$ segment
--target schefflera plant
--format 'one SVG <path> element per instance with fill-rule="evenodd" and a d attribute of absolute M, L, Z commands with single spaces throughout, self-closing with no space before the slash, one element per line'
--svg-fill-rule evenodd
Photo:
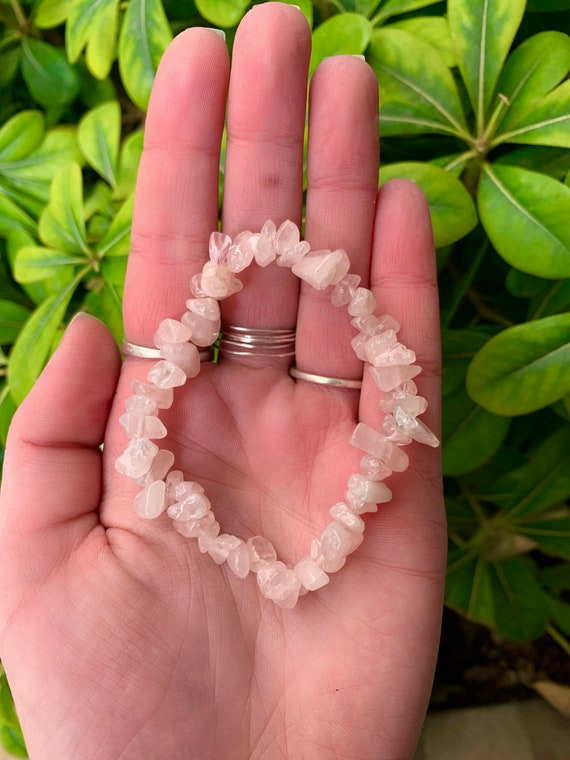
<path fill-rule="evenodd" d="M 546 630 L 569 652 L 570 608 L 561 589 L 543 581 L 542 568 L 553 560 L 535 561 L 543 555 L 570 561 L 570 298 L 570 158 L 570 38 L 559 31 L 540 32 L 513 46 L 525 9 L 525 0 L 447 0 L 446 33 L 439 48 L 401 28 L 384 27 L 374 32 L 366 55 L 378 77 L 381 96 L 381 130 L 389 159 L 406 149 L 417 154 L 427 150 L 431 161 L 393 161 L 381 170 L 380 179 L 406 175 L 421 184 L 433 200 L 433 187 L 439 183 L 443 205 L 456 206 L 458 225 L 475 229 L 457 244 L 439 250 L 444 358 L 444 467 L 451 541 L 447 590 L 447 605 L 511 638 L 532 639 Z M 443 173 L 459 178 L 474 204 L 446 189 Z M 472 225 L 468 215 L 477 213 Z"/>

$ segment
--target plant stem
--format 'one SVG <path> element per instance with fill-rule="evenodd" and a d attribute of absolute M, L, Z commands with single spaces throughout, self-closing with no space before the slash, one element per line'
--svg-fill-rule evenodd
<path fill-rule="evenodd" d="M 566 654 L 570 655 L 570 643 L 554 626 L 550 625 L 546 627 L 546 631 L 551 637 L 566 653 Z"/>
<path fill-rule="evenodd" d="M 28 24 L 28 20 L 20 4 L 19 0 L 10 0 L 10 4 L 18 23 L 21 28 L 25 28 Z"/>
<path fill-rule="evenodd" d="M 489 246 L 488 240 L 485 239 L 480 249 L 460 283 L 457 291 L 449 307 L 443 311 L 445 315 L 442 321 L 442 327 L 447 328 L 450 324 L 463 299 L 470 288 L 474 278 L 480 267 Z"/>
<path fill-rule="evenodd" d="M 482 527 L 487 531 L 489 527 L 489 522 L 488 517 L 475 497 L 463 482 L 459 482 L 460 487 L 463 494 L 469 505 L 479 521 Z"/>
<path fill-rule="evenodd" d="M 488 307 L 477 293 L 471 289 L 467 293 L 469 299 L 480 317 L 494 323 L 506 328 L 511 327 L 517 323 L 503 316 L 500 313 Z"/>

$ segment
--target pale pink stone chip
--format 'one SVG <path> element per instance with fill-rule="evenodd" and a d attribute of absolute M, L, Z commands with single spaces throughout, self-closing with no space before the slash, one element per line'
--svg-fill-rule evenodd
<path fill-rule="evenodd" d="M 179 501 L 176 495 L 176 489 L 177 485 L 183 482 L 184 478 L 182 471 L 178 470 L 173 470 L 168 473 L 166 478 L 167 494 L 167 499 L 169 504 Z"/>
<path fill-rule="evenodd" d="M 362 287 L 358 287 L 354 293 L 348 305 L 348 312 L 351 316 L 358 317 L 365 317 L 373 314 L 377 304 L 373 294 L 370 289 Z"/>
<path fill-rule="evenodd" d="M 275 246 L 276 234 L 277 232 L 275 224 L 269 220 L 262 226 L 255 255 L 256 262 L 259 266 L 264 267 L 268 265 L 276 259 L 277 253 Z"/>
<path fill-rule="evenodd" d="M 139 438 L 158 439 L 166 437 L 167 433 L 167 429 L 158 417 L 151 415 L 146 415 L 140 412 L 127 412 L 119 417 L 119 422 L 128 437 L 133 438 Z"/>
<path fill-rule="evenodd" d="M 329 583 L 329 577 L 318 564 L 310 555 L 306 555 L 302 559 L 298 561 L 294 568 L 294 572 L 300 580 L 302 585 L 306 590 L 311 591 L 318 589 Z"/>
<path fill-rule="evenodd" d="M 116 469 L 122 474 L 130 478 L 135 479 L 142 477 L 150 470 L 153 460 L 158 451 L 158 447 L 148 439 L 135 439 L 130 442 L 121 456 L 117 458 L 115 465 Z"/>
<path fill-rule="evenodd" d="M 415 440 L 421 443 L 434 447 L 439 446 L 439 441 L 433 433 L 425 424 L 418 420 L 412 415 L 407 413 L 404 409 L 398 407 L 394 414 L 395 422 L 399 430 L 408 435 Z"/>
<path fill-rule="evenodd" d="M 220 331 L 221 322 L 219 318 L 212 320 L 202 315 L 198 314 L 193 311 L 187 311 L 182 315 L 181 320 L 184 324 L 190 328 L 192 332 L 192 343 L 198 346 L 204 347 L 212 345 L 217 338 Z"/>
<path fill-rule="evenodd" d="M 161 322 L 154 336 L 154 343 L 157 348 L 161 348 L 167 344 L 176 343 L 182 343 L 190 340 L 192 334 L 190 329 L 177 320 L 167 318 Z"/>
<path fill-rule="evenodd" d="M 156 404 L 159 409 L 166 409 L 170 408 L 173 402 L 173 388 L 160 388 L 152 384 L 144 383 L 138 380 L 132 380 L 131 387 L 135 395 L 144 396 L 152 399 Z"/>
<path fill-rule="evenodd" d="M 385 351 L 377 354 L 376 355 L 373 362 L 374 366 L 381 367 L 389 367 L 407 365 L 413 364 L 416 360 L 416 356 L 415 352 L 407 348 L 398 342 L 397 344 Z"/>
<path fill-rule="evenodd" d="M 319 564 L 325 572 L 334 572 L 340 569 L 339 564 L 342 561 L 342 566 L 347 555 L 351 554 L 362 542 L 363 538 L 363 533 L 350 531 L 343 525 L 335 521 L 328 524 L 321 535 L 319 540 L 320 544 L 320 553 L 322 558 Z"/>
<path fill-rule="evenodd" d="M 218 299 L 222 299 L 238 292 L 242 289 L 243 285 L 225 265 L 217 265 L 210 261 L 205 263 L 202 271 L 200 283 L 201 288 L 205 295 Z"/>
<path fill-rule="evenodd" d="M 373 513 L 378 512 L 378 505 L 374 502 L 367 502 L 352 491 L 351 490 L 347 490 L 344 496 L 344 500 L 350 510 L 356 514 Z"/>
<path fill-rule="evenodd" d="M 192 521 L 186 521 L 174 520 L 173 523 L 174 528 L 182 535 L 189 538 L 197 538 L 211 525 L 215 522 L 215 515 L 211 511 L 198 520 Z"/>
<path fill-rule="evenodd" d="M 211 262 L 219 265 L 224 264 L 230 247 L 232 243 L 231 237 L 219 231 L 215 231 L 211 233 L 209 241 L 209 255 Z"/>
<path fill-rule="evenodd" d="M 144 476 L 136 481 L 140 485 L 145 487 L 151 483 L 158 480 L 164 480 L 167 474 L 174 463 L 175 457 L 173 453 L 166 449 L 160 449 L 154 458 L 150 469 Z"/>
<path fill-rule="evenodd" d="M 236 273 L 244 270 L 250 265 L 254 258 L 259 242 L 260 233 L 252 233 L 249 231 L 244 231 L 238 235 L 233 244 L 230 248 L 227 256 L 226 265 L 230 271 Z"/>
<path fill-rule="evenodd" d="M 324 250 L 313 251 L 305 256 L 292 267 L 292 272 L 318 290 L 324 290 L 330 285 L 335 285 L 347 274 L 350 267 L 350 261 L 345 251 L 339 249 L 334 251 Z"/>
<path fill-rule="evenodd" d="M 129 412 L 139 412 L 148 415 L 158 415 L 158 408 L 156 402 L 148 396 L 135 394 L 127 397 L 125 400 L 125 409 Z"/>
<path fill-rule="evenodd" d="M 166 497 L 165 492 L 166 486 L 163 480 L 157 480 L 147 486 L 144 490 L 139 493 L 135 499 L 134 505 L 137 512 L 144 518 L 151 519 L 158 517 L 166 509 Z"/>
<path fill-rule="evenodd" d="M 250 567 L 251 571 L 256 572 L 268 562 L 276 560 L 277 554 L 273 545 L 269 540 L 262 536 L 255 536 L 248 539 L 247 544 L 250 560 Z"/>
<path fill-rule="evenodd" d="M 170 388 L 179 387 L 185 384 L 187 379 L 186 375 L 183 370 L 173 363 L 166 360 L 161 360 L 151 369 L 147 375 L 147 380 L 159 388 Z"/>
<path fill-rule="evenodd" d="M 293 266 L 310 252 L 310 245 L 305 241 L 300 241 L 290 249 L 283 253 L 278 255 L 277 264 L 279 266 L 292 268 Z"/>
<path fill-rule="evenodd" d="M 366 503 L 372 502 L 376 504 L 384 503 L 391 500 L 392 496 L 391 490 L 387 487 L 385 483 L 376 481 L 369 481 L 364 476 L 359 473 L 354 473 L 349 479 L 347 484 L 348 490 L 356 495 L 356 497 Z"/>
<path fill-rule="evenodd" d="M 198 298 L 188 299 L 186 302 L 186 307 L 191 311 L 211 321 L 215 322 L 221 318 L 221 313 L 219 303 L 217 300 L 211 297 L 205 297 L 203 298 Z"/>
<path fill-rule="evenodd" d="M 230 569 L 237 577 L 244 578 L 248 575 L 250 568 L 250 563 L 249 554 L 246 543 L 238 538 L 239 544 L 228 553 L 227 564 Z"/>
<path fill-rule="evenodd" d="M 221 565 L 228 559 L 230 552 L 238 548 L 240 541 L 237 537 L 230 534 L 219 534 L 215 540 L 211 544 L 208 551 L 208 553 L 215 563 Z"/>
<path fill-rule="evenodd" d="M 362 333 L 358 333 L 351 341 L 351 345 L 357 357 L 363 361 L 367 361 L 366 345 L 368 341 L 368 337 Z"/>
<path fill-rule="evenodd" d="M 360 463 L 360 468 L 363 475 L 370 481 L 381 481 L 388 477 L 392 474 L 392 470 L 381 460 L 374 457 L 370 454 L 364 454 Z"/>
<path fill-rule="evenodd" d="M 380 433 L 386 437 L 386 439 L 399 446 L 411 443 L 412 438 L 408 435 L 402 432 L 398 427 L 392 414 L 386 414 L 382 422 Z"/>
<path fill-rule="evenodd" d="M 192 493 L 183 500 L 170 505 L 168 508 L 168 515 L 175 520 L 188 521 L 194 521 L 199 519 L 209 512 L 211 508 L 211 504 L 208 498 L 202 493 Z"/>
<path fill-rule="evenodd" d="M 176 365 L 183 371 L 187 378 L 192 378 L 198 375 L 200 370 L 200 354 L 194 342 L 188 343 L 168 344 L 160 349 L 161 356 L 166 360 Z"/>
<path fill-rule="evenodd" d="M 268 563 L 258 571 L 257 576 L 258 585 L 263 596 L 273 601 L 279 606 L 283 608 L 290 609 L 294 607 L 297 601 L 301 587 L 301 582 L 294 572 L 286 567 L 282 562 L 273 561 Z"/>
<path fill-rule="evenodd" d="M 361 533 L 364 531 L 365 525 L 364 521 L 343 502 L 337 502 L 329 511 L 330 515 L 339 523 L 351 531 Z"/>
<path fill-rule="evenodd" d="M 220 524 L 215 520 L 206 526 L 198 536 L 198 546 L 201 553 L 207 553 L 215 540 L 218 536 L 220 531 Z"/>
<path fill-rule="evenodd" d="M 372 366 L 368 368 L 373 377 L 376 384 L 381 391 L 390 391 L 421 373 L 421 367 L 414 365 L 407 365 L 403 366 L 382 366 L 380 367 Z"/>
<path fill-rule="evenodd" d="M 364 423 L 358 423 L 349 441 L 349 443 L 383 461 L 392 471 L 401 472 L 405 470 L 409 464 L 409 458 L 405 452 L 386 439 L 383 435 Z"/>
<path fill-rule="evenodd" d="M 347 274 L 333 289 L 331 293 L 331 304 L 336 307 L 340 307 L 348 304 L 353 296 L 361 281 L 361 276 L 354 274 Z"/>
<path fill-rule="evenodd" d="M 365 347 L 366 359 L 372 364 L 377 364 L 376 359 L 398 343 L 396 333 L 392 330 L 386 330 L 382 332 L 374 334 L 366 340 Z"/>
<path fill-rule="evenodd" d="M 298 227 L 290 220 L 286 220 L 281 224 L 276 233 L 274 242 L 278 257 L 279 256 L 283 255 L 300 242 L 300 233 Z"/>
<path fill-rule="evenodd" d="M 202 485 L 193 481 L 177 481 L 173 484 L 173 492 L 177 501 L 181 501 L 195 494 L 204 494 L 205 491 Z"/>

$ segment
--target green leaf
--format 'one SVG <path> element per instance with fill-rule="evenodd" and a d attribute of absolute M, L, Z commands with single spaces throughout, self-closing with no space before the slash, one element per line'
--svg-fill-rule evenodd
<path fill-rule="evenodd" d="M 100 242 L 98 246 L 98 252 L 101 257 L 124 256 L 128 254 L 130 250 L 130 236 L 132 220 L 134 200 L 134 195 L 131 195 L 125 202 L 117 213 L 105 236 Z"/>
<path fill-rule="evenodd" d="M 120 156 L 117 186 L 115 190 L 115 197 L 120 198 L 125 198 L 133 192 L 135 188 L 139 165 L 142 154 L 144 137 L 143 132 L 139 130 L 128 135 L 122 144 Z"/>
<path fill-rule="evenodd" d="M 127 256 L 123 256 L 119 257 L 113 257 L 104 259 L 101 264 L 101 271 L 106 282 L 110 283 L 112 285 L 122 288 L 125 281 L 128 258 Z"/>
<path fill-rule="evenodd" d="M 0 187 L 0 235 L 7 236 L 14 231 L 23 230 L 32 235 L 36 233 L 36 225 L 34 221 L 8 197 L 2 191 Z"/>
<path fill-rule="evenodd" d="M 93 292 L 89 293 L 86 302 L 87 310 L 94 316 L 100 319 L 106 325 L 113 335 L 119 345 L 124 337 L 124 330 L 122 316 L 122 301 L 121 297 L 122 291 L 110 282 L 105 281 L 102 291 L 97 293 Z"/>
<path fill-rule="evenodd" d="M 313 43 L 309 70 L 311 75 L 322 60 L 326 57 L 343 54 L 363 54 L 372 36 L 373 28 L 370 22 L 363 16 L 353 13 L 343 13 L 331 17 L 317 27 L 313 34 Z"/>
<path fill-rule="evenodd" d="M 559 593 L 565 591 L 570 590 L 570 562 L 564 562 L 541 568 L 540 573 L 540 581 L 542 586 L 554 593 Z"/>
<path fill-rule="evenodd" d="M 4 671 L 0 675 L 0 721 L 13 728 L 19 727 L 19 723 L 10 689 Z"/>
<path fill-rule="evenodd" d="M 22 62 L 22 75 L 34 100 L 43 106 L 50 107 L 67 104 L 73 100 L 79 91 L 79 79 L 76 72 L 70 65 L 60 49 L 42 41 L 30 39 L 23 39 L 22 44 L 23 57 Z"/>
<path fill-rule="evenodd" d="M 570 227 L 566 221 L 570 216 L 570 188 L 545 175 L 516 167 L 484 164 L 478 190 L 477 201 L 481 221 L 497 252 L 511 265 L 525 272 L 541 277 L 556 279 L 570 277 Z"/>
<path fill-rule="evenodd" d="M 23 737 L 21 731 L 5 725 L 0 725 L 0 742 L 5 749 L 12 755 L 17 757 L 26 758 L 28 757 Z"/>
<path fill-rule="evenodd" d="M 20 333 L 11 351 L 8 372 L 8 381 L 13 399 L 17 404 L 21 403 L 33 385 L 40 373 L 54 344 L 54 340 L 76 287 L 86 270 L 82 270 L 76 277 L 57 293 L 46 300 L 35 310 Z"/>
<path fill-rule="evenodd" d="M 561 516 L 558 512 L 551 515 L 545 515 L 540 519 L 534 519 L 516 523 L 515 528 L 518 533 L 525 536 L 535 542 L 544 553 L 566 559 L 570 559 L 570 515 Z"/>
<path fill-rule="evenodd" d="M 526 465 L 509 502 L 506 519 L 512 520 L 515 515 L 519 517 L 540 512 L 564 502 L 570 494 L 570 426 L 565 425 L 541 443 Z"/>
<path fill-rule="evenodd" d="M 463 184 L 453 175 L 434 165 L 418 162 L 407 162 L 387 165 L 380 170 L 380 184 L 390 179 L 401 177 L 410 179 L 417 183 L 425 194 L 429 204 L 436 248 L 442 247 L 461 239 L 477 225 L 477 215 L 473 201 Z"/>
<path fill-rule="evenodd" d="M 570 392 L 570 313 L 549 317 L 509 328 L 490 339 L 474 358 L 467 373 L 467 389 L 472 398 L 486 409 L 497 414 L 513 416 L 528 413 L 547 406 Z"/>
<path fill-rule="evenodd" d="M 14 269 L 14 278 L 21 283 L 35 282 L 52 277 L 57 274 L 57 270 L 63 267 L 68 267 L 73 273 L 73 264 L 82 263 L 85 259 L 71 256 L 63 251 L 37 246 L 21 248 L 17 254 Z"/>
<path fill-rule="evenodd" d="M 108 0 L 100 11 L 87 40 L 86 54 L 85 59 L 87 67 L 94 77 L 103 81 L 109 74 L 116 55 L 118 26 L 119 22 L 119 0 Z"/>
<path fill-rule="evenodd" d="M 0 53 L 0 87 L 7 87 L 14 79 L 19 68 L 21 57 L 21 48 L 18 44 L 17 46 L 9 47 Z"/>
<path fill-rule="evenodd" d="M 249 4 L 246 0 L 196 0 L 196 7 L 201 15 L 209 22 L 221 28 L 229 28 L 237 25 L 244 14 Z"/>
<path fill-rule="evenodd" d="M 116 187 L 118 166 L 121 129 L 121 110 L 118 101 L 113 101 L 103 104 L 91 110 L 83 117 L 78 126 L 77 139 L 79 147 L 89 165 L 97 171 L 112 187 Z"/>
<path fill-rule="evenodd" d="M 373 21 L 374 25 L 379 25 L 392 16 L 412 11 L 432 5 L 440 1 L 438 0 L 387 0 L 387 2 L 382 3 L 380 8 Z M 373 4 L 375 8 L 378 4 L 377 0 Z"/>
<path fill-rule="evenodd" d="M 564 148 L 559 148 L 547 146 L 521 146 L 515 148 L 504 155 L 497 159 L 497 163 L 502 163 L 513 166 L 513 165 L 547 174 L 558 180 L 563 181 L 570 170 L 570 151 Z"/>
<path fill-rule="evenodd" d="M 407 18 L 394 23 L 390 24 L 390 29 L 398 29 L 414 35 L 422 39 L 433 46 L 437 48 L 445 63 L 450 69 L 456 66 L 455 55 L 448 22 L 445 17 L 437 16 L 426 16 L 424 17 L 417 17 Z"/>
<path fill-rule="evenodd" d="M 30 315 L 30 310 L 18 303 L 0 297 L 0 344 L 4 345 L 13 343 L 17 336 L 23 325 Z"/>
<path fill-rule="evenodd" d="M 468 618 L 492 628 L 502 635 L 514 640 L 526 640 L 538 637 L 548 624 L 549 614 L 547 598 L 534 576 L 520 559 L 511 559 L 491 563 L 472 551 L 455 550 L 450 552 L 446 591 L 446 604 Z"/>
<path fill-rule="evenodd" d="M 450 134 L 466 139 L 470 139 L 466 129 L 463 111 L 453 76 L 436 48 L 415 36 L 406 32 L 388 27 L 378 30 L 373 34 L 367 55 L 367 60 L 377 74 L 380 88 L 381 110 L 381 131 L 383 135 L 434 133 Z"/>
<path fill-rule="evenodd" d="M 101 25 L 106 18 L 110 9 L 116 11 L 117 0 L 74 0 L 67 19 L 66 32 L 66 45 L 68 60 L 73 63 L 77 61 L 82 51 L 90 42 L 91 36 Z M 116 42 L 116 28 L 112 26 L 108 31 L 113 47 Z"/>
<path fill-rule="evenodd" d="M 548 597 L 549 607 L 553 622 L 565 635 L 570 636 L 570 605 L 560 600 L 553 597 Z"/>
<path fill-rule="evenodd" d="M 40 145 L 44 137 L 44 117 L 40 111 L 30 110 L 20 112 L 7 121 L 0 130 L 0 173 L 4 173 L 6 166 L 27 156 Z"/>
<path fill-rule="evenodd" d="M 126 92 L 136 105 L 146 111 L 151 89 L 160 58 L 172 39 L 172 34 L 161 0 L 130 0 L 122 24 L 119 42 L 119 69 Z"/>
<path fill-rule="evenodd" d="M 49 130 L 40 146 L 27 156 L 5 168 L 4 175 L 10 182 L 12 187 L 32 198 L 42 201 L 41 206 L 45 205 L 49 199 L 49 192 L 51 183 L 54 176 L 63 165 L 72 161 L 83 161 L 78 150 L 75 135 L 75 128 L 68 126 L 63 126 Z"/>
<path fill-rule="evenodd" d="M 442 435 L 443 441 L 443 453 L 442 458 L 444 475 L 457 476 L 477 469 L 491 458 L 501 446 L 508 432 L 510 425 L 510 418 L 492 414 L 478 406 L 467 394 L 466 389 L 462 386 L 446 397 L 444 406 Z"/>
<path fill-rule="evenodd" d="M 543 114 L 544 109 L 541 105 L 542 99 L 565 78 L 570 68 L 570 38 L 563 33 L 551 31 L 537 34 L 523 42 L 508 59 L 498 83 L 499 102 L 492 119 L 492 130 L 487 137 L 495 136 L 491 144 L 506 142 L 540 142 L 538 135 L 555 134 L 565 135 L 569 143 L 564 147 L 570 147 L 570 114 L 563 110 L 564 99 L 554 98 L 560 108 L 553 107 L 551 114 Z M 531 140 L 526 139 L 531 131 L 535 134 Z"/>
<path fill-rule="evenodd" d="M 490 105 L 500 72 L 523 16 L 526 0 L 448 0 L 448 18 L 458 65 L 476 116 L 477 134 L 483 135 L 486 111 Z"/>
<path fill-rule="evenodd" d="M 76 0 L 41 0 L 37 7 L 34 19 L 34 23 L 37 28 L 50 28 L 58 26 L 64 22 L 72 10 Z"/>
<path fill-rule="evenodd" d="M 17 407 L 10 393 L 7 385 L 5 385 L 2 392 L 0 395 L 0 445 L 4 448 L 6 447 L 8 432 L 12 419 Z"/>
<path fill-rule="evenodd" d="M 39 228 L 41 240 L 49 247 L 72 253 L 80 252 L 89 255 L 89 251 L 86 241 L 86 235 L 83 211 L 83 187 L 81 170 L 78 164 L 70 163 L 59 171 L 54 178 L 51 189 L 51 200 L 41 216 Z"/>

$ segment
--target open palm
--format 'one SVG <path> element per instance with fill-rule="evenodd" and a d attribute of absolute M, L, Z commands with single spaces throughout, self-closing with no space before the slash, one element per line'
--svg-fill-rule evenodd
<path fill-rule="evenodd" d="M 196 542 L 174 532 L 167 516 L 145 522 L 132 510 L 136 488 L 112 466 L 127 442 L 117 422 L 133 378 L 144 379 L 150 362 L 129 357 L 121 367 L 115 345 L 103 325 L 83 315 L 72 323 L 54 357 L 15 417 L 7 450 L 0 521 L 0 653 L 15 695 L 31 759 L 153 759 L 344 758 L 387 760 L 412 757 L 430 689 L 439 630 L 444 569 L 445 533 L 437 452 L 412 446 L 410 470 L 391 479 L 394 501 L 366 519 L 365 540 L 327 587 L 303 597 L 293 610 L 284 610 L 260 596 L 253 574 L 241 580 L 199 553 Z M 159 320 L 182 313 L 190 279 L 207 257 L 207 239 L 217 223 L 219 154 L 226 103 L 228 132 L 224 185 L 223 229 L 232 235 L 244 229 L 258 230 L 267 219 L 301 221 L 306 85 L 311 36 L 303 16 L 291 6 L 270 3 L 253 8 L 238 28 L 230 78 L 227 47 L 211 30 L 192 28 L 178 37 L 165 54 L 153 92 L 137 191 L 132 250 L 125 295 L 125 330 L 130 341 L 149 346 Z M 348 476 L 358 469 L 358 454 L 347 442 L 357 420 L 375 424 L 378 392 L 367 376 L 361 391 L 322 387 L 288 377 L 288 358 L 223 356 L 219 365 L 203 364 L 200 375 L 176 395 L 173 409 L 163 416 L 179 469 L 203 484 L 225 533 L 268 536 L 285 562 L 296 562 L 328 521 L 328 508 L 342 497 Z M 437 426 L 438 371 L 437 300 L 429 216 L 421 192 L 408 182 L 391 182 L 377 195 L 378 158 L 377 83 L 367 64 L 350 56 L 326 60 L 312 77 L 305 238 L 315 247 L 343 247 L 384 310 L 402 322 L 402 340 L 415 349 L 421 366 L 420 392 L 432 401 L 427 420 Z M 247 270 L 244 292 L 223 302 L 223 322 L 250 327 L 297 328 L 296 364 L 301 370 L 339 377 L 359 377 L 363 368 L 350 349 L 351 325 L 320 293 L 300 287 L 289 271 L 273 267 Z"/>

